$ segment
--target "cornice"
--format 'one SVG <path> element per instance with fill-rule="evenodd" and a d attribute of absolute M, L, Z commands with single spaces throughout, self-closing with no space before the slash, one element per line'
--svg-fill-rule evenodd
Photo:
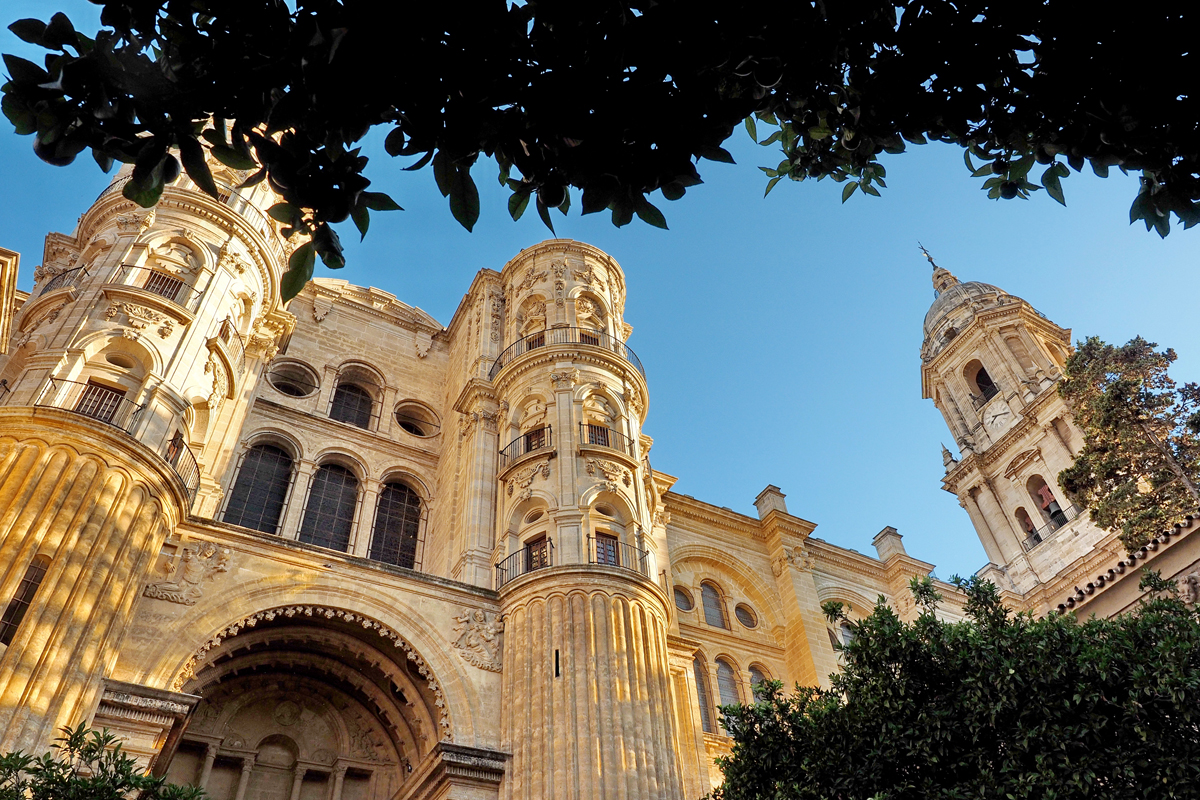
<path fill-rule="evenodd" d="M 560 362 L 569 360 L 576 365 L 587 365 L 600 368 L 635 386 L 642 398 L 641 420 L 645 420 L 649 410 L 649 394 L 645 378 L 633 365 L 616 353 L 599 346 L 576 343 L 554 343 L 530 350 L 513 359 L 500 370 L 494 381 L 498 394 L 506 394 L 515 384 L 523 383 L 529 372 L 551 367 Z"/>
<path fill-rule="evenodd" d="M 465 414 L 476 410 L 479 405 L 498 405 L 497 393 L 495 388 L 489 381 L 476 377 L 472 377 L 464 385 L 453 405 L 455 411 Z"/>
<path fill-rule="evenodd" d="M 620 287 L 621 296 L 625 297 L 626 291 L 623 271 L 614 258 L 604 251 L 592 245 L 572 239 L 549 239 L 523 249 L 505 264 L 500 273 L 507 280 L 520 267 L 540 256 L 567 253 L 595 260 L 605 266 Z"/>
<path fill-rule="evenodd" d="M 1021 413 L 1021 421 L 1010 429 L 998 440 L 981 453 L 971 452 L 943 477 L 943 487 L 946 491 L 957 494 L 957 485 L 965 478 L 971 476 L 971 469 L 982 474 L 983 468 L 991 466 L 1001 459 L 1012 450 L 1013 446 L 1040 424 L 1039 416 L 1044 406 L 1048 405 L 1057 394 L 1057 383 L 1046 388 L 1031 401 Z"/>
<path fill-rule="evenodd" d="M 446 329 L 424 311 L 405 303 L 392 294 L 376 288 L 359 286 L 339 279 L 315 278 L 306 285 L 300 296 L 311 300 L 320 297 L 348 306 L 356 311 L 388 322 L 416 333 L 424 332 L 433 335 L 445 333 Z M 364 297 L 386 297 L 387 305 L 383 308 L 364 301 Z"/>
<path fill-rule="evenodd" d="M 757 519 L 735 512 L 730 509 L 715 506 L 689 496 L 669 491 L 662 494 L 664 505 L 673 517 L 677 516 L 708 524 L 733 532 L 761 539 L 761 523 Z"/>

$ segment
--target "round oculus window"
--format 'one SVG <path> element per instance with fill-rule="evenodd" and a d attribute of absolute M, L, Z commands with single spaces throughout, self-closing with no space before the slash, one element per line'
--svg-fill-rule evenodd
<path fill-rule="evenodd" d="M 301 398 L 310 396 L 319 388 L 316 375 L 306 367 L 294 362 L 286 362 L 281 364 L 273 365 L 267 376 L 268 383 L 279 393 L 292 397 Z"/>
<path fill-rule="evenodd" d="M 694 607 L 694 603 L 690 594 L 687 590 L 681 587 L 674 588 L 674 598 L 677 608 L 682 611 L 691 611 Z"/>
<path fill-rule="evenodd" d="M 419 403 L 411 401 L 406 401 L 395 407 L 394 418 L 399 428 L 409 434 L 420 437 L 430 437 L 435 435 L 439 432 L 440 428 L 437 418 L 430 409 Z"/>
<path fill-rule="evenodd" d="M 748 628 L 755 628 L 758 622 L 756 616 L 751 608 L 745 604 L 740 604 L 735 607 L 735 615 L 741 624 Z"/>

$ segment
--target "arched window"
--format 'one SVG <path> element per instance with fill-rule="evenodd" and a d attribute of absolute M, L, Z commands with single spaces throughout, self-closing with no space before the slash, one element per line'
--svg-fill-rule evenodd
<path fill-rule="evenodd" d="M 764 671 L 756 665 L 752 665 L 749 669 L 752 690 L 755 702 L 761 701 L 763 697 L 762 684 L 769 679 Z"/>
<path fill-rule="evenodd" d="M 740 694 L 736 672 L 732 665 L 724 659 L 717 659 L 717 679 L 719 696 L 722 705 L 740 704 Z"/>
<path fill-rule="evenodd" d="M 715 733 L 713 713 L 709 697 L 706 666 L 701 656 L 697 654 L 694 659 L 693 663 L 698 703 L 699 705 L 702 728 L 705 733 Z"/>
<path fill-rule="evenodd" d="M 321 467 L 314 474 L 299 537 L 300 541 L 342 551 L 347 551 L 352 530 L 358 495 L 358 480 L 349 469 L 336 464 L 329 464 Z"/>
<path fill-rule="evenodd" d="M 367 390 L 353 383 L 341 382 L 334 391 L 329 415 L 331 419 L 353 425 L 365 429 L 369 429 L 373 410 L 373 398 Z"/>
<path fill-rule="evenodd" d="M 706 623 L 714 627 L 729 629 L 720 592 L 712 583 L 704 582 L 701 586 L 702 601 Z"/>
<path fill-rule="evenodd" d="M 963 374 L 967 381 L 977 408 L 981 407 L 983 403 L 998 393 L 998 387 L 980 361 L 973 360 L 964 367 Z"/>
<path fill-rule="evenodd" d="M 415 563 L 421 512 L 421 502 L 419 496 L 408 486 L 398 483 L 389 483 L 384 485 L 379 495 L 369 556 L 370 559 L 412 569 Z"/>
<path fill-rule="evenodd" d="M 6 646 L 10 644 L 28 608 L 31 604 L 50 563 L 50 559 L 45 556 L 36 556 L 29 565 L 13 597 L 0 618 L 0 644 Z"/>
<path fill-rule="evenodd" d="M 277 446 L 265 444 L 251 447 L 244 456 L 223 517 L 223 522 L 273 534 L 277 532 L 292 475 L 293 461 L 289 454 Z"/>
<path fill-rule="evenodd" d="M 1067 518 L 1057 499 L 1045 480 L 1039 475 L 1032 475 L 1027 482 L 1027 490 L 1036 507 L 1040 509 L 1044 517 L 1052 524 L 1054 530 L 1067 523 Z"/>

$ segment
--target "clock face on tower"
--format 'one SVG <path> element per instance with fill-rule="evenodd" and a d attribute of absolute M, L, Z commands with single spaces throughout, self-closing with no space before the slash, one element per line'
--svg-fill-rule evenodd
<path fill-rule="evenodd" d="M 983 421 L 989 432 L 995 435 L 1007 429 L 1014 420 L 1014 416 L 1004 400 L 997 400 L 984 408 Z"/>

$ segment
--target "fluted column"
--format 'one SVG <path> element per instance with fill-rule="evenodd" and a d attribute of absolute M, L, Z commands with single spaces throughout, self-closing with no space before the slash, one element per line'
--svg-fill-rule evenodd
<path fill-rule="evenodd" d="M 676 732 L 674 728 L 666 634 L 666 598 L 652 583 L 567 565 L 537 572 L 530 579 L 511 582 L 501 593 L 506 622 L 503 736 L 513 759 L 502 792 L 506 800 L 533 800 L 543 798 L 683 798 Z"/>
<path fill-rule="evenodd" d="M 183 512 L 186 501 L 160 457 L 100 423 L 79 423 L 73 414 L 42 409 L 0 408 L 0 430 L 10 435 L 0 438 L 0 604 L 7 605 L 34 556 L 49 558 L 48 568 L 0 663 L 0 753 L 18 749 L 37 752 L 46 748 L 62 726 L 85 722 L 96 706 L 105 672 L 121 646 L 134 605 L 170 528 Z"/>

